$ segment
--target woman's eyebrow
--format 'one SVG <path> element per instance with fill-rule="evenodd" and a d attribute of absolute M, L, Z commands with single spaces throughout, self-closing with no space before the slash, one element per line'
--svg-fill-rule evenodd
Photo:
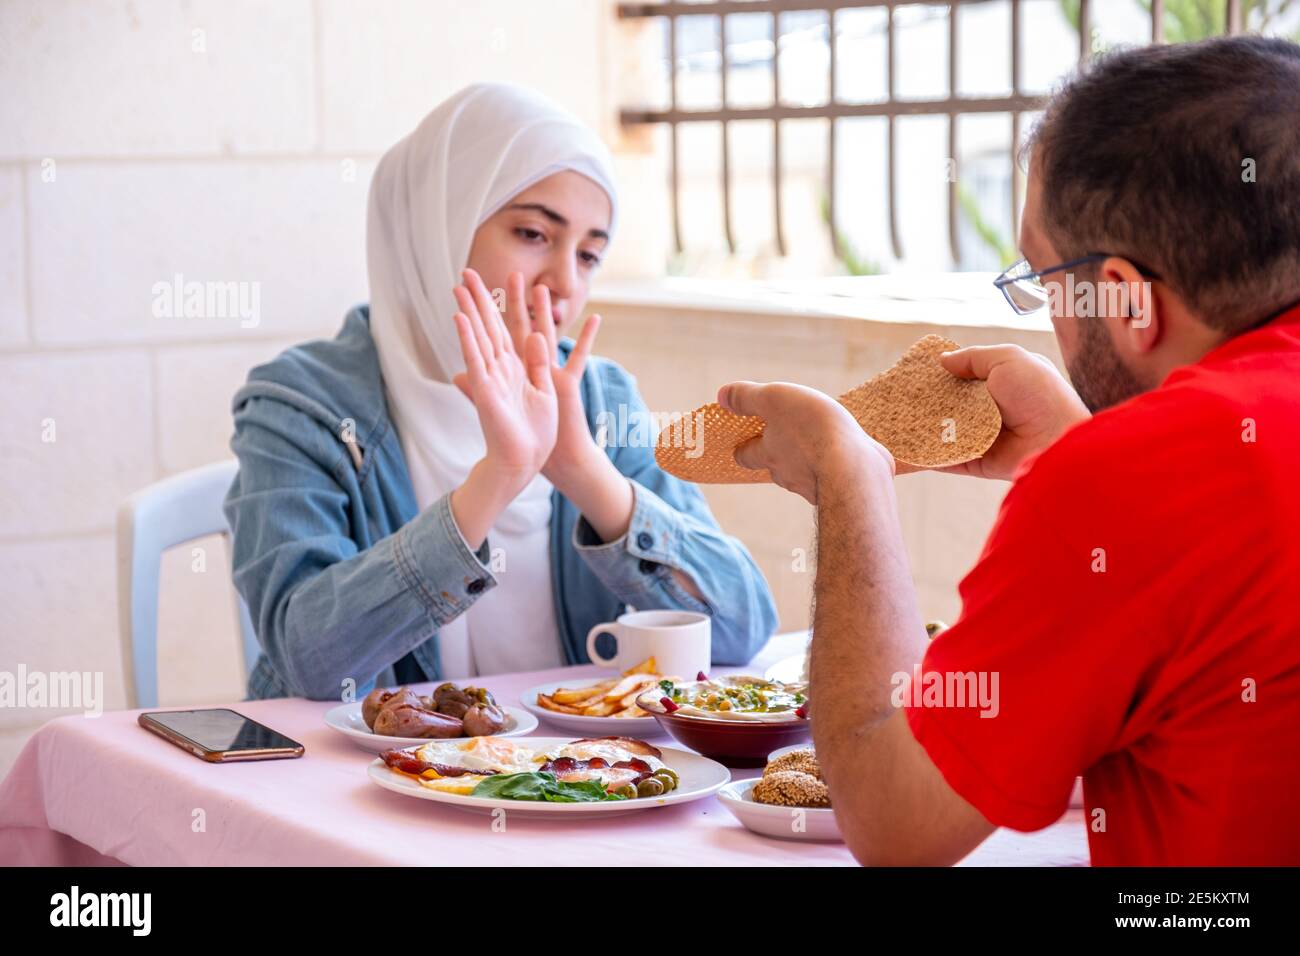
<path fill-rule="evenodd" d="M 532 202 L 528 203 L 513 203 L 506 208 L 511 209 L 530 210 L 539 212 L 558 225 L 566 227 L 570 224 L 567 219 L 556 211 L 541 203 Z M 591 229 L 587 234 L 592 238 L 602 239 L 608 241 L 609 235 L 605 230 Z"/>

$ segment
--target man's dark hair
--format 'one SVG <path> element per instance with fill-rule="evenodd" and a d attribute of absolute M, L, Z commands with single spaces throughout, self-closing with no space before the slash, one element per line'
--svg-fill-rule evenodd
<path fill-rule="evenodd" d="M 1105 54 L 1053 96 L 1029 141 L 1041 181 L 1044 226 L 1058 253 L 1067 259 L 1099 251 L 1129 257 L 1158 273 L 1202 321 L 1233 335 L 1256 325 L 1300 298 L 1300 46 L 1280 39 L 1236 35 L 1187 44 L 1147 46 Z"/>

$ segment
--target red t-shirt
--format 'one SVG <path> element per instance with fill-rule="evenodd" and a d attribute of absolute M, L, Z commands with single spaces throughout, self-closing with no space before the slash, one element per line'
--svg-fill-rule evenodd
<path fill-rule="evenodd" d="M 985 690 L 997 689 L 996 707 L 927 706 L 905 696 L 910 729 L 951 786 L 994 824 L 1027 831 L 1047 826 L 1065 811 L 1076 775 L 1082 774 L 1092 863 L 1136 865 L 1300 864 L 1300 417 L 1300 307 L 1260 328 L 1230 340 L 1194 364 L 1172 372 L 1161 386 L 1076 426 L 1019 471 L 977 564 L 961 582 L 962 612 L 959 621 L 933 641 L 925 655 L 921 685 L 939 686 L 931 674 L 984 673 Z"/>

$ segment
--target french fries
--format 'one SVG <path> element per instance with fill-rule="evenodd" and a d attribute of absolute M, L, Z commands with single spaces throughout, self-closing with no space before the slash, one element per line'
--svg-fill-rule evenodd
<path fill-rule="evenodd" d="M 637 697 L 655 685 L 662 677 L 657 670 L 657 662 L 653 656 L 623 672 L 618 678 L 603 680 L 585 687 L 556 689 L 551 695 L 538 694 L 537 704 L 545 709 L 566 714 L 615 718 L 628 718 L 651 716 L 636 704 Z"/>

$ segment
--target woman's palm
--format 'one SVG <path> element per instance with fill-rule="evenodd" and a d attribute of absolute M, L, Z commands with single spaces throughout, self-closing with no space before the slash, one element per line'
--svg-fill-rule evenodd
<path fill-rule="evenodd" d="M 496 357 L 486 365 L 484 379 L 476 385 L 471 377 L 471 396 L 475 402 L 484 432 L 489 456 L 507 468 L 535 473 L 541 469 L 555 444 L 558 418 L 557 398 L 553 390 L 541 390 L 529 380 L 526 363 L 511 350 Z M 528 343 L 526 349 L 538 344 L 544 349 L 544 342 Z"/>
<path fill-rule="evenodd" d="M 461 310 L 455 317 L 467 371 L 456 377 L 455 382 L 474 402 L 484 432 L 488 460 L 495 466 L 530 480 L 543 466 L 555 445 L 559 410 L 552 380 L 546 338 L 538 332 L 526 337 L 523 356 L 517 353 L 494 302 L 476 272 L 466 270 L 466 285 L 455 290 Z"/>

